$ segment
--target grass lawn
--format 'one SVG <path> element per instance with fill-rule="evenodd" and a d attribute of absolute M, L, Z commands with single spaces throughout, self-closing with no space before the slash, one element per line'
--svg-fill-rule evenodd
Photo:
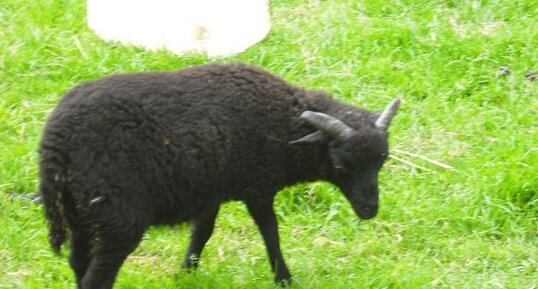
<path fill-rule="evenodd" d="M 381 109 L 398 94 L 404 101 L 390 128 L 392 156 L 380 174 L 380 214 L 373 220 L 360 222 L 343 196 L 335 187 L 325 183 L 298 185 L 278 194 L 276 206 L 284 254 L 295 280 L 294 288 L 538 288 L 538 81 L 526 80 L 527 71 L 538 71 L 538 0 L 509 1 L 341 0 L 272 0 L 273 28 L 266 39 L 242 54 L 216 61 L 243 61 L 259 65 L 298 85 L 327 91 L 347 102 L 371 109 Z M 26 198 L 37 191 L 37 148 L 44 122 L 65 91 L 79 82 L 121 72 L 175 69 L 214 60 L 201 56 L 177 56 L 163 51 L 151 52 L 101 41 L 85 26 L 85 3 L 80 0 L 0 0 L 0 288 L 75 288 L 74 278 L 65 256 L 55 256 L 48 245 L 42 207 Z M 188 239 L 188 225 L 154 228 L 148 231 L 143 242 L 122 268 L 115 288 L 273 288 L 272 277 L 261 237 L 242 203 L 228 203 L 221 209 L 215 232 L 204 252 L 199 272 L 189 274 L 179 270 Z M 446 169 L 405 152 L 437 160 L 455 168 Z M 499 73 L 500 66 L 509 66 L 510 74 Z"/>

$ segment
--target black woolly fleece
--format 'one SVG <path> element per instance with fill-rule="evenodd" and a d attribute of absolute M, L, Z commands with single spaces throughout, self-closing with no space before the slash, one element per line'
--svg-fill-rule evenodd
<path fill-rule="evenodd" d="M 366 132 L 372 131 L 376 115 L 365 110 L 341 103 L 323 92 L 305 90 L 294 86 L 254 66 L 238 63 L 228 64 L 211 64 L 167 72 L 152 72 L 115 75 L 78 85 L 67 93 L 56 108 L 47 122 L 40 148 L 40 185 L 48 220 L 51 225 L 50 240 L 58 252 L 65 237 L 65 228 L 84 228 L 98 244 L 101 238 L 134 237 L 150 225 L 178 223 L 195 218 L 209 206 L 230 200 L 247 200 L 259 202 L 270 202 L 276 193 L 284 187 L 299 182 L 322 179 L 330 180 L 335 173 L 325 144 L 292 145 L 288 143 L 317 130 L 298 118 L 304 110 L 318 111 L 337 117 L 351 127 Z"/>

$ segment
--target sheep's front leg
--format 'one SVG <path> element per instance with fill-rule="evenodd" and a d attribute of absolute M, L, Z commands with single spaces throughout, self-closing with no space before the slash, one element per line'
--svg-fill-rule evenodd
<path fill-rule="evenodd" d="M 275 274 L 275 282 L 281 285 L 288 285 L 291 281 L 291 275 L 286 265 L 281 252 L 279 241 L 278 229 L 276 217 L 273 208 L 273 198 L 270 201 L 264 202 L 257 201 L 247 202 L 248 210 L 255 221 L 263 237 L 271 264 L 272 269 Z"/>
<path fill-rule="evenodd" d="M 203 213 L 200 217 L 193 221 L 192 228 L 191 239 L 190 244 L 188 249 L 184 260 L 182 264 L 182 268 L 187 269 L 196 269 L 198 265 L 201 253 L 205 245 L 209 239 L 212 233 L 214 228 L 215 220 L 219 210 L 218 204 L 216 207 L 210 209 Z"/>

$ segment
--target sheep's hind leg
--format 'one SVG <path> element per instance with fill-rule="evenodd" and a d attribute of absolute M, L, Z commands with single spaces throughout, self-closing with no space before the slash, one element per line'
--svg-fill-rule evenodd
<path fill-rule="evenodd" d="M 112 289 L 117 274 L 121 266 L 129 254 L 133 252 L 141 241 L 143 232 L 135 234 L 130 230 L 128 238 L 111 238 L 101 237 L 96 248 L 93 249 L 92 254 L 93 255 L 86 273 L 83 279 L 81 289 Z"/>
<path fill-rule="evenodd" d="M 72 228 L 71 231 L 71 243 L 70 241 L 71 252 L 69 258 L 69 263 L 75 274 L 76 279 L 77 283 L 77 288 L 82 288 L 82 281 L 91 260 L 90 253 L 91 248 L 90 245 L 90 237 L 84 230 L 78 228 L 76 229 Z"/>
<path fill-rule="evenodd" d="M 191 241 L 184 260 L 182 264 L 182 268 L 188 270 L 197 268 L 202 250 L 212 234 L 214 228 L 215 220 L 219 209 L 219 205 L 206 211 L 198 218 L 194 220 L 192 226 Z"/>

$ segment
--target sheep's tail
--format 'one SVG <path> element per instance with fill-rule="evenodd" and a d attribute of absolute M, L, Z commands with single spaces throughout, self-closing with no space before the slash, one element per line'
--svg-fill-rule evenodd
<path fill-rule="evenodd" d="M 65 170 L 59 168 L 56 156 L 50 156 L 55 154 L 50 152 L 44 152 L 42 149 L 41 153 L 40 174 L 40 193 L 44 206 L 44 213 L 49 225 L 49 232 L 48 239 L 53 249 L 57 254 L 61 254 L 61 246 L 66 241 L 67 235 L 66 209 L 70 205 L 66 202 L 67 192 L 64 181 L 66 177 Z"/>
<path fill-rule="evenodd" d="M 67 231 L 65 217 L 65 209 L 64 194 L 62 190 L 58 190 L 54 185 L 47 184 L 45 180 L 41 179 L 41 196 L 45 209 L 45 215 L 49 225 L 49 234 L 48 236 L 49 242 L 56 253 L 60 255 L 62 244 L 66 241 Z"/>
<path fill-rule="evenodd" d="M 65 242 L 67 234 L 63 213 L 62 194 L 61 192 L 57 192 L 52 204 L 46 205 L 45 213 L 49 223 L 49 233 L 48 238 L 51 245 L 56 254 L 61 254 L 61 245 Z"/>

